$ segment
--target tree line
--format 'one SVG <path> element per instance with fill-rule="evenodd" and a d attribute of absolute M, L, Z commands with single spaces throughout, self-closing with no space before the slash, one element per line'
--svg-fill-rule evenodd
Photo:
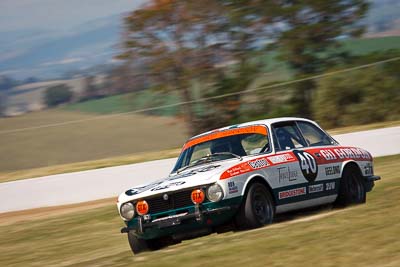
<path fill-rule="evenodd" d="M 319 79 L 311 79 L 285 86 L 258 91 L 250 94 L 246 92 L 264 72 L 269 62 L 265 60 L 265 55 L 274 54 L 278 60 L 284 63 L 290 73 L 290 79 L 298 80 L 323 73 L 397 56 L 399 51 L 381 52 L 360 56 L 352 55 L 342 47 L 342 39 L 360 37 L 365 30 L 361 21 L 368 10 L 368 1 L 361 0 L 329 1 L 309 0 L 305 1 L 283 0 L 270 1 L 254 0 L 185 0 L 151 0 L 143 7 L 133 11 L 124 18 L 125 26 L 121 44 L 122 53 L 117 57 L 125 62 L 108 73 L 108 84 L 100 89 L 88 80 L 84 97 L 81 101 L 112 94 L 125 93 L 147 89 L 165 93 L 178 92 L 182 101 L 189 104 L 183 105 L 180 112 L 186 123 L 189 135 L 213 128 L 252 119 L 280 116 L 300 116 L 315 119 L 327 127 L 333 127 L 399 118 L 400 111 L 397 105 L 400 92 L 397 86 L 399 79 L 397 62 L 362 70 Z M 229 96 L 193 104 L 197 98 L 212 98 L 225 94 Z"/>
<path fill-rule="evenodd" d="M 340 89 L 333 89 L 332 84 L 339 85 L 335 79 L 308 80 L 294 84 L 283 91 L 284 97 L 271 97 L 265 106 L 260 103 L 246 114 L 240 114 L 245 102 L 242 94 L 235 94 L 231 96 L 202 103 L 202 112 L 195 112 L 199 105 L 191 104 L 195 97 L 192 89 L 195 83 L 200 89 L 200 97 L 206 97 L 229 93 L 244 92 L 263 70 L 265 62 L 258 60 L 267 53 L 277 52 L 280 60 L 286 62 L 295 80 L 322 73 L 340 66 L 347 66 L 361 61 L 350 56 L 341 46 L 341 39 L 360 36 L 365 28 L 359 22 L 368 11 L 368 1 L 359 0 L 337 1 L 325 1 L 311 0 L 305 1 L 283 0 L 270 1 L 254 0 L 206 0 L 202 1 L 188 0 L 152 0 L 141 8 L 130 13 L 125 19 L 125 31 L 123 37 L 123 52 L 118 58 L 125 60 L 125 65 L 136 69 L 135 74 L 145 76 L 153 88 L 167 91 L 178 90 L 183 101 L 189 103 L 183 106 L 182 113 L 191 135 L 212 127 L 231 123 L 247 117 L 255 117 L 254 110 L 267 111 L 266 116 L 286 114 L 313 118 L 330 121 L 332 126 L 347 123 L 347 119 L 338 119 L 340 111 L 365 110 L 369 104 L 363 102 L 363 94 L 372 99 L 375 93 L 363 93 L 366 88 L 375 88 L 372 79 L 361 85 L 353 83 L 361 81 L 336 77 L 344 86 Z M 351 86 L 360 87 L 349 97 L 350 91 L 346 88 Z M 351 104 L 352 99 L 357 94 L 360 105 Z M 337 112 L 330 112 L 329 105 L 336 106 Z M 375 75 L 369 73 L 369 77 L 381 76 L 381 72 Z M 324 105 L 326 110 L 316 111 Z"/>

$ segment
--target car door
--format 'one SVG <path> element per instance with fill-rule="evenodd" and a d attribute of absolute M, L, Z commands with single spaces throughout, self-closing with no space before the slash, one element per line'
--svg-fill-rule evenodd
<path fill-rule="evenodd" d="M 275 155 L 268 158 L 273 165 L 271 169 L 274 171 L 273 180 L 274 193 L 278 208 L 277 211 L 279 212 L 281 207 L 293 209 L 292 204 L 304 201 L 308 199 L 307 188 L 310 180 L 317 178 L 312 176 L 317 173 L 316 164 L 314 158 L 302 150 L 306 147 L 306 142 L 302 136 L 297 126 L 295 121 L 286 121 L 272 124 L 271 127 L 274 145 Z"/>
<path fill-rule="evenodd" d="M 328 162 L 324 156 L 327 151 L 326 147 L 335 145 L 337 143 L 320 129 L 316 126 L 306 121 L 290 121 L 277 123 L 272 125 L 272 129 L 274 141 L 274 148 L 277 154 L 285 153 L 293 157 L 294 161 L 280 165 L 274 166 L 277 170 L 276 175 L 278 180 L 282 180 L 282 170 L 285 171 L 284 177 L 285 183 L 280 183 L 276 196 L 278 204 L 282 206 L 277 210 L 285 211 L 333 202 L 336 198 L 340 174 L 341 162 L 337 161 L 332 161 Z M 292 178 L 296 175 L 296 179 Z"/>
<path fill-rule="evenodd" d="M 343 161 L 337 157 L 333 150 L 338 144 L 338 143 L 316 125 L 307 121 L 297 121 L 296 123 L 306 143 L 306 148 L 302 149 L 308 154 L 313 156 L 316 161 L 317 168 L 319 168 L 317 177 L 313 184 L 309 186 L 308 194 L 310 195 L 310 198 L 336 196 L 338 191 L 342 169 Z"/>

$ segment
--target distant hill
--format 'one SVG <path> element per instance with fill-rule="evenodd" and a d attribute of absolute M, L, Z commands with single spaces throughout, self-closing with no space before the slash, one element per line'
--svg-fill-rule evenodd
<path fill-rule="evenodd" d="M 57 78 L 69 71 L 75 71 L 91 67 L 100 64 L 110 64 L 113 57 L 117 51 L 115 47 L 120 36 L 122 19 L 120 15 L 98 19 L 74 29 L 72 33 L 60 34 L 53 32 L 20 31 L 14 32 L 0 33 L 0 36 L 17 40 L 13 42 L 11 47 L 10 43 L 0 44 L 1 51 L 17 51 L 7 55 L 0 55 L 0 71 L 20 79 L 32 76 L 38 77 L 42 79 L 48 79 Z M 25 40 L 24 43 L 18 40 Z"/>

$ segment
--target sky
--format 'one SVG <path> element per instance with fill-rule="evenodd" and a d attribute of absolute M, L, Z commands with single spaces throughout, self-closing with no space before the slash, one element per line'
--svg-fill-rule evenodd
<path fill-rule="evenodd" d="M 140 7 L 149 0 L 0 0 L 0 75 L 33 76 L 48 74 L 52 71 L 54 75 L 61 75 L 68 68 L 77 68 L 76 64 L 86 62 L 86 66 L 104 63 L 112 59 L 112 53 L 116 53 L 111 47 L 118 43 L 119 36 L 115 34 L 111 25 L 122 24 L 122 15 Z M 86 38 L 94 38 L 92 42 L 81 47 L 73 46 L 78 41 Z M 98 36 L 92 34 L 95 29 L 105 29 L 103 40 Z M 53 65 L 65 65 L 66 68 L 54 69 Z M 46 50 L 53 55 L 46 59 Z M 60 49 L 58 54 L 54 53 L 54 49 Z M 70 44 L 71 51 L 65 51 Z M 93 35 L 85 35 L 86 31 Z M 96 58 L 89 58 L 96 54 Z M 110 55 L 101 55 L 107 52 Z"/>
<path fill-rule="evenodd" d="M 37 30 L 41 31 L 54 30 L 67 31 L 83 23 L 100 18 L 131 11 L 143 4 L 146 0 L 0 0 L 0 32 L 6 32 L 24 30 Z"/>

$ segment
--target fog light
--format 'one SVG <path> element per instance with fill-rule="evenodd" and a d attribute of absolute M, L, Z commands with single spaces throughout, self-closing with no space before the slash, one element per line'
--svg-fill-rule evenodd
<path fill-rule="evenodd" d="M 199 189 L 195 189 L 197 190 L 193 190 L 191 194 L 191 199 L 194 204 L 200 204 L 204 201 L 205 197 L 205 195 L 203 191 Z"/>
<path fill-rule="evenodd" d="M 144 215 L 148 213 L 149 211 L 149 207 L 148 203 L 144 200 L 140 200 L 142 201 L 138 201 L 136 205 L 136 209 L 139 215 Z"/>

